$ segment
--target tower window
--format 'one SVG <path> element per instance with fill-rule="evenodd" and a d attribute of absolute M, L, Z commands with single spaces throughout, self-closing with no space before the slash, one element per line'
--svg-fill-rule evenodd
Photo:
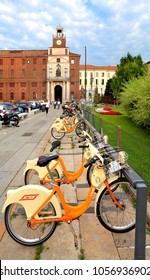
<path fill-rule="evenodd" d="M 60 63 L 60 58 L 57 58 L 57 63 Z"/>

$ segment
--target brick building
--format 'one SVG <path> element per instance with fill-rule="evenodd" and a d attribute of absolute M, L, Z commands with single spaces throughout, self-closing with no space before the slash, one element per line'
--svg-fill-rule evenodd
<path fill-rule="evenodd" d="M 63 103 L 73 97 L 78 101 L 83 97 L 85 85 L 85 76 L 84 65 L 80 65 L 80 54 L 72 53 L 66 43 L 66 37 L 63 32 L 63 28 L 59 25 L 56 29 L 56 34 L 52 39 L 52 46 L 45 50 L 0 50 L 0 101 L 41 100 L 49 99 L 50 102 L 58 99 Z M 107 80 L 115 74 L 116 67 L 110 66 L 99 66 L 87 65 L 86 79 L 87 97 L 88 100 L 93 93 L 95 88 L 97 88 L 100 95 L 104 94 L 104 92 Z"/>

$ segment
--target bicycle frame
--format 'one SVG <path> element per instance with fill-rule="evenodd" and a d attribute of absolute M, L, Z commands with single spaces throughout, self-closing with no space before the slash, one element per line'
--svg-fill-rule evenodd
<path fill-rule="evenodd" d="M 47 223 L 52 222 L 65 222 L 69 223 L 83 214 L 88 208 L 93 198 L 96 188 L 100 185 L 96 177 L 95 177 L 93 172 L 92 184 L 85 200 L 82 204 L 76 206 L 72 206 L 66 203 L 66 201 L 60 188 L 56 185 L 51 189 L 47 189 L 44 187 L 36 185 L 29 185 L 21 187 L 16 190 L 11 190 L 7 192 L 7 198 L 3 207 L 2 212 L 4 212 L 7 206 L 12 203 L 18 203 L 22 205 L 25 209 L 27 217 L 27 221 L 28 221 L 31 227 L 33 227 L 37 224 Z M 38 215 L 42 209 L 46 206 L 50 201 L 54 207 L 56 211 L 56 215 L 52 217 L 50 212 L 50 215 L 44 218 Z M 98 197 L 105 187 L 109 186 L 109 183 L 117 179 L 117 175 L 107 180 L 104 175 L 104 171 L 102 170 L 105 181 L 101 183 L 95 202 L 98 200 Z M 117 207 L 123 208 L 116 199 Z M 64 213 L 62 213 L 61 206 L 63 207 Z M 108 189 L 112 197 L 112 193 L 109 188 Z M 113 197 L 112 198 L 114 201 Z"/>
<path fill-rule="evenodd" d="M 88 143 L 89 147 L 85 148 L 84 151 L 83 160 L 81 165 L 79 169 L 75 172 L 68 172 L 62 158 L 59 156 L 57 162 L 56 160 L 52 160 L 49 164 L 49 170 L 52 171 L 56 168 L 59 174 L 60 178 L 61 179 L 55 179 L 55 182 L 66 183 L 72 183 L 78 179 L 81 175 L 83 172 L 85 163 L 91 158 L 98 154 L 98 150 L 89 142 Z M 47 184 L 52 180 L 48 178 L 48 171 L 46 167 L 39 167 L 37 164 L 38 159 L 33 159 L 35 160 L 28 160 L 27 163 L 26 167 L 24 171 L 24 175 L 28 170 L 33 169 L 37 171 L 39 175 L 41 184 L 45 185 L 46 184 Z M 101 157 L 101 161 L 103 162 L 103 160 Z"/>

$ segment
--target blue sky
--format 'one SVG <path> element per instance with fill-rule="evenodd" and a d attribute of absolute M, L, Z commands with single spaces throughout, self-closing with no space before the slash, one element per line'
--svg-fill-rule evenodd
<path fill-rule="evenodd" d="M 0 0 L 0 49 L 46 49 L 52 45 L 52 38 L 56 33 L 56 27 L 61 24 L 67 39 L 67 45 L 70 49 L 70 51 L 81 54 L 80 64 L 84 64 L 85 60 L 85 45 L 87 52 L 87 64 L 99 65 L 103 66 L 108 65 L 117 65 L 120 61 L 121 57 L 126 56 L 128 51 L 134 56 L 140 54 L 144 62 L 150 61 L 150 11 L 149 0 L 43 0 Z"/>

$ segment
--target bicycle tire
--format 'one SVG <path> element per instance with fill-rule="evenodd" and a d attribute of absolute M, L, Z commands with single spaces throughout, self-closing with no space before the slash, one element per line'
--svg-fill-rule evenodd
<path fill-rule="evenodd" d="M 127 179 L 125 178 L 118 178 L 118 179 L 111 183 L 110 182 L 110 187 L 114 186 L 112 185 L 117 185 L 117 189 L 112 193 L 114 193 L 117 200 L 119 200 L 120 204 L 124 206 L 123 210 L 116 206 L 112 199 L 110 195 L 108 195 L 108 191 L 107 187 L 103 190 L 99 197 L 97 202 L 96 211 L 97 217 L 100 223 L 108 230 L 115 233 L 125 233 L 130 231 L 134 229 L 135 227 L 136 210 L 133 205 L 133 199 L 134 199 L 133 195 L 130 190 L 131 185 Z"/>
<path fill-rule="evenodd" d="M 37 170 L 33 169 L 29 169 L 25 172 L 24 181 L 25 185 L 33 184 L 40 185 L 40 184 L 43 185 L 44 183 L 44 186 L 48 188 L 50 187 L 50 182 L 45 183 L 45 185 L 44 182 L 43 184 L 41 179 L 40 181 L 39 172 L 38 174 Z M 60 176 L 58 171 L 56 170 L 58 169 L 54 169 L 52 172 L 53 178 L 56 179 L 60 179 Z M 58 182 L 57 185 L 60 186 L 60 182 Z M 48 176 L 48 173 L 47 174 Z"/>
<path fill-rule="evenodd" d="M 86 129 L 86 123 L 83 121 L 79 121 L 81 122 L 78 122 L 75 128 L 75 132 L 78 137 L 83 137 L 83 131 L 87 130 Z"/>
<path fill-rule="evenodd" d="M 65 135 L 65 129 L 64 128 L 60 129 L 62 130 L 58 132 L 56 128 L 54 126 L 51 130 L 51 134 L 53 137 L 54 138 L 58 140 L 62 139 Z"/>
<path fill-rule="evenodd" d="M 32 229 L 29 225 L 26 218 L 26 215 L 24 207 L 20 204 L 15 203 L 11 204 L 6 208 L 4 216 L 5 224 L 8 234 L 18 243 L 22 245 L 31 246 L 33 246 L 41 244 L 51 237 L 51 236 L 54 232 L 56 228 L 56 222 L 47 223 L 36 225 Z M 56 215 L 56 212 L 54 206 L 49 202 L 45 207 L 41 210 L 39 215 L 42 215 L 42 210 L 44 211 L 44 216 L 46 212 L 46 210 L 49 214 L 51 211 L 52 215 Z"/>

